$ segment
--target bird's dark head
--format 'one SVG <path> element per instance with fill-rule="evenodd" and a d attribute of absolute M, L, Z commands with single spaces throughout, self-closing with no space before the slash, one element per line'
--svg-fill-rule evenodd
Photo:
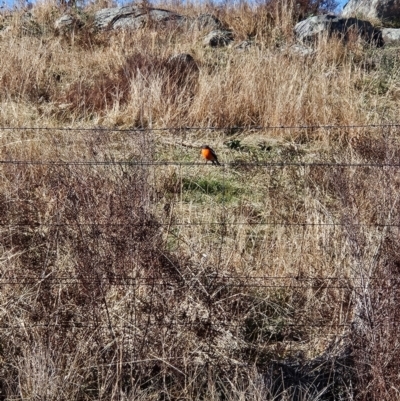
<path fill-rule="evenodd" d="M 208 145 L 202 145 L 202 149 L 210 149 Z"/>

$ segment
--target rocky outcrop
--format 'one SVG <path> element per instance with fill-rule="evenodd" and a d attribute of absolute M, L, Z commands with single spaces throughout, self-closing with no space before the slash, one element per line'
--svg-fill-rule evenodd
<path fill-rule="evenodd" d="M 172 25 L 185 26 L 189 29 L 208 30 L 223 30 L 223 25 L 221 21 L 212 14 L 201 14 L 194 18 L 188 18 L 171 11 L 161 9 L 131 5 L 132 6 L 115 7 L 102 9 L 96 12 L 93 17 L 94 26 L 100 30 L 130 29 L 134 30 L 142 28 L 151 24 L 158 26 Z M 56 20 L 54 26 L 57 31 L 64 32 L 83 25 L 80 20 L 69 14 L 67 14 Z"/>
<path fill-rule="evenodd" d="M 94 18 L 94 25 L 99 29 L 119 29 L 123 28 L 132 29 L 139 29 L 150 23 L 154 23 L 158 25 L 173 24 L 182 24 L 186 22 L 186 19 L 182 16 L 169 10 L 150 8 L 143 8 L 135 6 L 125 6 L 123 7 L 118 7 L 103 9 L 95 13 Z"/>
<path fill-rule="evenodd" d="M 297 39 L 304 42 L 311 42 L 316 40 L 321 34 L 336 35 L 345 39 L 347 38 L 350 32 L 356 31 L 363 39 L 369 43 L 373 43 L 379 46 L 383 45 L 382 35 L 380 30 L 376 29 L 369 21 L 365 21 L 354 18 L 343 18 L 330 14 L 326 15 L 313 16 L 296 24 L 294 29 Z"/>
<path fill-rule="evenodd" d="M 204 46 L 217 47 L 221 47 L 229 45 L 234 39 L 232 31 L 228 30 L 213 30 L 204 38 L 203 43 Z"/>
<path fill-rule="evenodd" d="M 352 16 L 364 18 L 376 18 L 386 22 L 396 23 L 400 24 L 400 0 L 350 0 L 344 7 L 342 13 L 342 17 L 350 17 Z"/>

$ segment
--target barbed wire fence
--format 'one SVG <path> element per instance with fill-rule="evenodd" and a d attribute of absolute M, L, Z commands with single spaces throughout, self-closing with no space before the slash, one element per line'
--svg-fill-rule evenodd
<path fill-rule="evenodd" d="M 137 134 L 152 134 L 156 132 L 165 132 L 208 131 L 237 132 L 260 131 L 289 130 L 306 130 L 371 129 L 396 129 L 400 127 L 400 123 L 387 123 L 383 124 L 359 124 L 337 125 L 308 125 L 248 126 L 218 127 L 207 126 L 203 127 L 172 127 L 150 128 L 131 128 L 123 129 L 99 127 L 90 128 L 58 127 L 0 127 L 0 132 L 39 132 L 88 133 L 92 132 L 101 133 L 123 133 L 132 135 Z M 204 162 L 194 161 L 189 162 L 175 161 L 119 160 L 106 161 L 92 160 L 25 160 L 3 159 L 0 164 L 5 165 L 28 166 L 38 166 L 36 165 L 67 167 L 82 166 L 135 166 L 148 167 L 181 166 L 189 167 L 204 166 Z M 389 167 L 396 168 L 400 167 L 400 159 L 395 162 L 355 162 L 351 163 L 335 162 L 295 162 L 285 161 L 227 162 L 223 163 L 223 167 L 242 166 L 253 168 L 264 167 L 297 167 L 352 168 L 380 168 Z M 275 221 L 261 222 L 230 222 L 224 215 L 225 221 L 221 222 L 207 221 L 186 223 L 182 222 L 162 223 L 159 225 L 186 226 L 204 225 L 209 226 L 243 225 L 256 226 L 298 226 L 302 227 L 311 226 L 345 226 L 344 222 L 324 222 L 320 223 L 308 222 Z M 22 223 L 18 222 L 8 223 L 0 222 L 1 227 L 60 227 L 72 224 L 60 223 Z M 312 277 L 308 278 L 294 277 L 263 276 L 258 278 L 263 280 L 278 279 L 286 279 L 299 281 L 312 280 L 340 280 L 340 277 Z M 373 224 L 354 224 L 360 227 L 373 227 L 377 228 L 400 227 L 400 223 L 375 223 Z M 124 226 L 124 223 L 106 223 L 96 222 L 94 223 L 75 223 L 73 227 L 86 226 Z M 233 276 L 230 278 L 251 280 L 255 277 L 245 276 Z M 13 281 L 2 281 L 3 284 L 19 283 L 20 279 L 24 280 L 25 276 Z M 63 280 L 66 278 L 48 278 L 48 280 Z M 115 285 L 118 285 L 118 277 L 114 277 Z M 223 169 L 223 180 L 225 181 L 225 169 Z M 30 283 L 32 278 L 28 278 L 28 281 L 20 281 Z M 135 282 L 128 285 L 137 285 Z M 179 140 L 175 143 L 179 145 Z M 153 278 L 148 279 L 153 282 Z"/>
<path fill-rule="evenodd" d="M 375 230 L 382 243 L 385 230 L 400 228 L 400 221 L 396 215 L 397 195 L 390 183 L 396 182 L 400 163 L 400 153 L 397 149 L 400 124 L 363 125 L 212 127 L 177 127 L 126 129 L 90 128 L 0 127 L 1 165 L 3 169 L 3 179 L 15 192 L 3 196 L 0 222 L 3 251 L 15 252 L 22 266 L 14 272 L 9 258 L 0 274 L 0 287 L 29 288 L 52 299 L 55 290 L 68 292 L 70 286 L 87 293 L 85 300 L 90 306 L 79 311 L 79 318 L 71 316 L 77 311 L 64 311 L 47 316 L 40 315 L 23 329 L 109 330 L 115 340 L 118 335 L 129 336 L 128 343 L 141 344 L 138 348 L 146 349 L 146 338 L 154 328 L 195 332 L 208 345 L 207 354 L 213 355 L 216 338 L 229 332 L 246 332 L 247 342 L 253 346 L 268 342 L 287 342 L 290 349 L 303 342 L 317 343 L 319 337 L 333 338 L 341 335 L 354 324 L 353 303 L 367 290 L 389 291 L 398 284 L 398 277 L 382 276 L 374 269 L 361 266 L 359 271 L 343 274 L 345 269 L 336 269 L 336 274 L 288 274 L 232 273 L 222 259 L 232 244 L 229 232 L 236 227 L 256 227 L 262 229 L 299 229 L 299 237 L 305 238 L 304 230 L 311 228 L 347 230 L 351 258 L 361 261 L 363 229 Z M 213 215 L 218 221 L 203 218 L 201 202 L 190 221 L 171 217 L 173 212 L 167 210 L 167 221 L 154 221 L 139 215 L 146 212 L 149 203 L 157 204 L 160 196 L 142 190 L 147 184 L 154 188 L 156 180 L 163 180 L 163 168 L 168 167 L 178 171 L 179 189 L 166 204 L 176 209 L 191 201 L 183 197 L 182 177 L 187 169 L 212 169 L 194 155 L 192 160 L 158 160 L 154 154 L 154 135 L 168 132 L 178 137 L 167 146 L 186 146 L 194 137 L 186 137 L 186 133 L 211 132 L 245 133 L 251 131 L 308 130 L 339 130 L 381 130 L 384 142 L 379 149 L 367 149 L 367 160 L 345 161 L 322 160 L 318 161 L 286 160 L 265 160 L 223 162 L 218 174 L 222 183 L 218 214 Z M 355 218 L 349 220 L 337 213 L 326 213 L 326 221 L 312 221 L 304 218 L 304 214 L 279 217 L 279 213 L 268 220 L 265 216 L 247 221 L 238 221 L 238 216 L 231 214 L 227 191 L 230 170 L 240 168 L 271 175 L 271 169 L 301 169 L 336 170 L 352 169 L 356 183 L 358 170 L 363 170 L 362 180 L 379 170 L 383 192 L 382 204 L 392 209 L 368 222 Z M 217 250 L 213 266 L 207 266 L 195 244 L 188 246 L 204 265 L 190 268 L 182 267 L 190 258 L 182 262 L 164 251 L 168 239 L 154 240 L 178 228 L 207 228 L 216 232 L 206 241 Z M 295 301 L 307 304 L 301 296 L 310 291 L 309 297 L 321 296 L 321 302 L 340 298 L 347 306 L 330 322 L 324 315 L 308 321 L 293 315 L 293 310 L 282 308 L 283 304 Z M 39 216 L 40 205 L 33 205 L 29 194 L 41 188 L 30 183 L 27 191 L 18 191 L 18 185 L 25 185 L 30 168 L 32 176 L 50 180 L 44 202 L 55 202 L 48 216 Z M 281 306 L 276 304 L 277 311 L 258 321 L 260 312 L 242 313 L 241 308 L 251 308 L 255 299 L 259 304 L 269 291 L 276 297 L 284 297 Z M 121 319 L 112 315 L 107 290 L 119 287 L 128 288 L 129 305 Z M 68 237 L 80 248 L 73 266 L 55 268 L 63 236 Z M 172 298 L 181 296 L 186 290 L 201 300 L 203 317 L 186 315 Z M 0 330 L 17 330 L 22 328 L 5 314 Z M 143 352 L 135 351 L 131 361 L 147 363 L 160 358 L 143 358 Z M 160 300 L 173 307 L 180 315 L 175 316 L 162 308 Z M 34 259 L 31 266 L 23 273 L 25 257 Z M 94 312 L 94 302 L 101 300 L 102 313 Z M 90 152 L 76 145 L 88 143 L 92 145 Z M 383 244 L 378 243 L 374 255 L 378 259 Z M 171 361 L 181 357 L 163 355 L 162 360 Z M 344 205 L 354 195 L 345 193 Z M 28 245 L 37 246 L 35 251 L 22 248 Z M 306 336 L 302 331 L 303 327 L 313 331 Z M 146 254 L 158 254 L 156 262 Z M 153 245 L 142 245 L 143 237 Z M 100 177 L 95 184 L 93 170 Z M 251 301 L 242 302 L 241 298 L 253 297 Z M 86 167 L 92 171 L 86 180 Z M 24 149 L 23 143 L 36 144 Z M 146 263 L 157 265 L 146 270 Z M 73 153 L 75 159 L 64 159 Z M 341 186 L 339 175 L 338 182 L 331 184 Z M 176 234 L 176 242 L 183 240 Z M 104 242 L 103 235 L 111 237 Z M 335 237 L 330 230 L 326 235 Z M 82 215 L 80 208 L 87 208 Z M 328 291 L 337 291 L 334 296 Z"/>

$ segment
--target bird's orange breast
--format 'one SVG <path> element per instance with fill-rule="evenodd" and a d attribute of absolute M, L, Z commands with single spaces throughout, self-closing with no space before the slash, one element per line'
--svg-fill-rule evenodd
<path fill-rule="evenodd" d="M 212 160 L 213 158 L 212 152 L 208 149 L 202 149 L 201 153 L 204 158 L 208 160 Z"/>

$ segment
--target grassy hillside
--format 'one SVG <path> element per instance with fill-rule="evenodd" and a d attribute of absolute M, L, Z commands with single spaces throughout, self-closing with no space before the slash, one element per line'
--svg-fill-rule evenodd
<path fill-rule="evenodd" d="M 63 11 L 50 3 L 34 5 L 31 18 L 22 11 L 2 15 L 0 74 L 1 248 L 0 277 L 0 400 L 394 400 L 399 392 L 398 363 L 399 240 L 399 127 L 390 125 L 398 119 L 400 84 L 398 47 L 373 48 L 354 36 L 345 43 L 336 38 L 321 38 L 310 57 L 294 53 L 293 29 L 300 12 L 289 5 L 247 6 L 163 5 L 185 16 L 212 13 L 235 32 L 235 45 L 217 49 L 202 46 L 205 29 L 147 27 L 138 31 L 96 31 L 89 16 L 100 4 L 78 12 L 85 25 L 79 30 L 61 33 L 54 30 L 54 21 Z M 182 53 L 192 54 L 197 67 L 178 73 L 170 57 Z M 215 150 L 222 165 L 217 168 L 200 160 L 199 149 L 204 142 Z M 234 46 L 246 39 L 254 44 L 248 51 L 239 51 Z"/>

